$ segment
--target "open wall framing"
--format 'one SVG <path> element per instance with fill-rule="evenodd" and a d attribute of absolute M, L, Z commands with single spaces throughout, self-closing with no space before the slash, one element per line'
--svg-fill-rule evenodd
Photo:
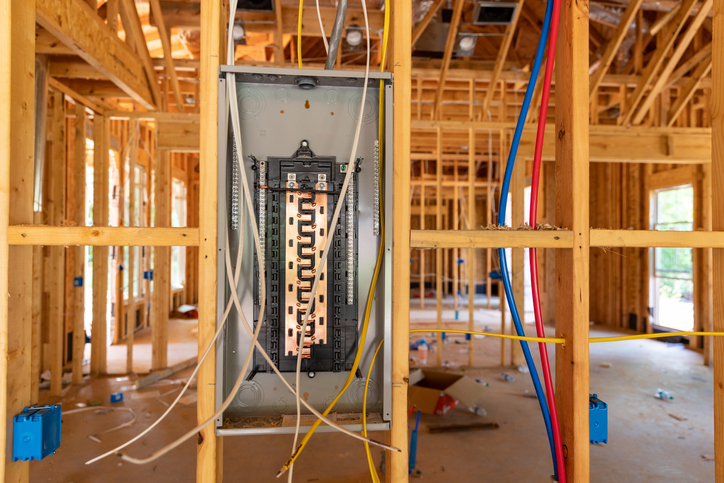
<path fill-rule="evenodd" d="M 664 66 L 664 54 L 652 57 L 658 67 L 643 67 L 643 59 L 635 60 L 628 79 L 589 78 L 589 32 L 587 2 L 564 1 L 556 71 L 557 80 L 556 122 L 551 126 L 543 156 L 554 160 L 556 222 L 569 229 L 561 232 L 481 231 L 471 223 L 468 230 L 444 230 L 441 210 L 444 197 L 442 171 L 435 172 L 436 204 L 423 205 L 435 210 L 435 229 L 410 230 L 411 209 L 406 206 L 395 212 L 394 245 L 393 423 L 389 441 L 397 447 L 407 448 L 406 401 L 407 395 L 410 274 L 407 263 L 410 249 L 477 249 L 538 247 L 555 251 L 557 332 L 567 343 L 556 350 L 557 384 L 570 480 L 589 481 L 588 428 L 588 336 L 590 247 L 622 247 L 689 246 L 704 250 L 712 248 L 713 330 L 724 331 L 724 174 L 723 92 L 724 36 L 723 1 L 704 2 L 704 8 L 713 8 L 712 34 L 709 57 L 695 74 L 669 85 L 659 84 L 652 72 Z M 0 292 L 11 295 L 0 300 L 0 410 L 8 416 L 0 424 L 0 446 L 6 455 L 9 418 L 34 401 L 30 383 L 32 367 L 32 301 L 22 293 L 32 293 L 32 254 L 35 246 L 198 246 L 199 272 L 199 346 L 204 349 L 215 329 L 216 257 L 216 164 L 217 118 L 216 91 L 219 59 L 224 57 L 224 1 L 210 0 L 201 3 L 202 40 L 199 96 L 204 100 L 200 116 L 199 228 L 135 227 L 107 227 L 102 217 L 95 226 L 40 226 L 32 214 L 32 168 L 33 82 L 36 21 L 85 55 L 131 98 L 148 107 L 180 101 L 177 92 L 168 91 L 163 101 L 157 83 L 141 81 L 154 66 L 149 57 L 112 42 L 113 55 L 96 51 L 88 38 L 71 36 L 52 16 L 59 3 L 51 0 L 0 0 L 3 13 L 0 97 L 8 107 L 0 117 Z M 499 155 L 506 152 L 505 134 L 514 118 L 515 102 L 506 105 L 508 84 L 517 80 L 502 70 L 506 58 L 483 76 L 489 83 L 468 83 L 467 96 L 484 96 L 486 111 L 498 91 L 504 101 L 494 122 L 479 114 L 447 109 L 445 77 L 456 79 L 461 70 L 451 67 L 449 56 L 430 73 L 431 65 L 415 67 L 410 57 L 413 32 L 410 0 L 393 0 L 393 71 L 395 75 L 395 193 L 404 198 L 410 196 L 411 159 L 444 158 L 470 166 L 477 162 L 475 149 L 441 153 L 445 130 L 455 130 L 469 147 L 487 145 L 489 131 L 493 131 Z M 590 229 L 589 173 L 591 161 L 628 162 L 641 159 L 644 154 L 660 163 L 694 163 L 711 172 L 711 226 L 703 216 L 700 232 L 653 232 L 642 229 Z M 714 340 L 716 467 L 717 481 L 724 481 L 724 339 Z M 197 482 L 222 481 L 222 442 L 209 427 L 199 435 L 197 450 Z M 214 411 L 214 355 L 199 371 L 198 421 L 204 420 Z M 100 127 L 118 115 L 111 105 L 102 105 L 64 84 L 56 85 L 58 91 L 95 111 Z M 387 481 L 407 481 L 407 459 L 405 451 L 388 455 Z M 28 463 L 9 463 L 5 457 L 0 467 L 7 480 L 28 482 Z M 607 125 L 600 121 L 618 95 L 619 107 L 634 127 Z M 689 104 L 695 89 L 710 89 L 711 119 Z M 75 0 L 70 13 L 98 24 Z M 665 29 L 662 41 L 672 47 L 679 30 Z M 117 65 L 122 62 L 139 71 L 127 78 Z M 433 131 L 438 142 L 434 151 L 423 143 Z M 160 122 L 178 113 L 143 114 Z M 685 1 L 679 11 L 688 16 L 696 2 Z M 106 127 L 95 133 L 100 146 L 107 141 Z M 527 133 L 522 150 L 531 149 L 531 135 Z M 621 105 L 632 95 L 638 108 Z M 434 92 L 432 109 L 421 103 Z M 692 21 L 706 24 L 706 15 L 694 15 Z M 653 88 L 658 95 L 644 97 L 644 90 Z M 439 82 L 427 88 L 426 75 Z M 711 83 L 705 79 L 707 68 L 714 74 Z M 471 192 L 481 189 L 469 178 Z M 286 35 L 280 27 L 275 34 L 279 39 Z M 102 373 L 102 363 L 96 362 L 95 369 Z M 443 257 L 433 260 L 439 269 Z M 626 144 L 626 152 L 614 150 Z"/>

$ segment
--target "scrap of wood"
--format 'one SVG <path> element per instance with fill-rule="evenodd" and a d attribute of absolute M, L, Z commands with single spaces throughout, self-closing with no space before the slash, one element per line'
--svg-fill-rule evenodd
<path fill-rule="evenodd" d="M 475 423 L 453 424 L 442 424 L 428 425 L 428 430 L 430 434 L 438 433 L 459 432 L 477 430 L 494 429 L 498 429 L 499 425 L 495 422 L 473 422 Z"/>

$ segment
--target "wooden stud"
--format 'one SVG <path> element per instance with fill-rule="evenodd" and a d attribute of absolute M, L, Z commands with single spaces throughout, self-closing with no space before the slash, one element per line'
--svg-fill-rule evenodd
<path fill-rule="evenodd" d="M 24 245 L 63 246 L 76 245 L 99 246 L 199 246 L 199 230 L 194 228 L 116 227 L 66 227 L 30 226 L 22 225 L 20 226 L 11 226 L 8 231 L 10 245 Z"/>
<path fill-rule="evenodd" d="M 589 32 L 588 1 L 563 0 L 561 8 L 560 30 L 556 59 L 556 91 L 567 93 L 556 98 L 556 223 L 570 228 L 573 233 L 573 248 L 569 250 L 558 250 L 556 254 L 556 334 L 566 339 L 566 345 L 556 348 L 556 390 L 567 474 L 570 481 L 589 481 L 590 463 L 588 430 L 589 396 L 589 361 L 588 344 L 589 322 L 589 193 L 589 165 L 588 154 L 589 138 L 588 115 L 589 80 L 588 69 L 588 38 Z"/>
<path fill-rule="evenodd" d="M 476 230 L 476 218 L 475 214 L 476 210 L 475 202 L 476 196 L 474 183 L 476 178 L 475 159 L 476 148 L 475 143 L 475 131 L 471 128 L 468 132 L 468 148 L 469 155 L 468 166 L 468 230 Z M 466 266 L 468 278 L 468 311 L 469 315 L 468 328 L 469 331 L 474 331 L 475 297 L 476 288 L 475 279 L 475 249 L 471 247 L 467 249 L 467 255 Z M 474 367 L 474 338 L 471 334 L 468 344 L 468 367 Z"/>
<path fill-rule="evenodd" d="M 0 158 L 0 294 L 0 365 L 0 452 L 3 456 L 0 466 L 0 475 L 7 481 L 26 483 L 29 479 L 29 462 L 9 462 L 7 445 L 9 430 L 8 426 L 14 416 L 31 403 L 31 354 L 32 302 L 31 298 L 33 257 L 32 248 L 8 247 L 6 226 L 13 223 L 33 223 L 34 93 L 35 54 L 34 49 L 35 6 L 33 1 L 3 0 L 0 4 L 3 13 L 0 28 L 3 48 L 0 57 L 0 100 L 5 108 L 0 118 L 1 151 Z"/>
<path fill-rule="evenodd" d="M 168 326 L 170 295 L 170 247 L 166 246 L 154 247 L 153 289 L 152 345 L 152 370 L 158 370 L 166 368 L 168 364 Z M 161 228 L 170 226 L 171 192 L 171 165 L 170 154 L 166 151 L 156 149 L 155 154 L 155 179 L 154 193 L 155 219 L 154 226 Z"/>
<path fill-rule="evenodd" d="M 85 214 L 86 196 L 86 124 L 87 120 L 85 107 L 80 104 L 76 104 L 75 158 L 74 163 L 75 187 L 75 212 L 74 221 L 79 228 L 85 226 L 86 220 Z M 72 368 L 74 384 L 83 384 L 83 362 L 85 342 L 85 331 L 84 327 L 85 311 L 84 296 L 85 282 L 79 287 L 73 287 L 73 345 Z M 73 273 L 74 278 L 85 281 L 85 246 L 78 246 L 74 248 L 75 254 Z"/>
<path fill-rule="evenodd" d="M 136 247 L 129 248 L 129 263 L 127 268 L 129 275 L 129 315 L 126 327 L 126 372 L 130 374 L 134 373 L 133 366 L 133 349 L 136 325 L 136 316 L 137 308 L 135 303 L 136 269 Z M 136 159 L 138 155 L 138 150 L 140 131 L 139 122 L 131 122 L 132 129 L 131 140 L 131 147 L 129 159 L 129 219 L 127 223 L 130 228 L 136 225 L 136 216 L 137 210 L 135 193 L 136 189 Z"/>
<path fill-rule="evenodd" d="M 711 107 L 712 139 L 712 161 L 711 166 L 712 188 L 712 226 L 714 230 L 724 230 L 724 91 L 722 87 L 724 80 L 724 48 L 722 47 L 724 39 L 724 1 L 716 0 L 714 4 L 712 37 L 713 51 Z M 715 475 L 717 483 L 724 481 L 724 340 L 716 337 L 713 342 L 714 382 L 714 421 Z M 724 249 L 713 249 L 713 327 L 715 331 L 724 330 Z"/>
<path fill-rule="evenodd" d="M 511 209 L 512 221 L 512 227 L 517 228 L 525 222 L 525 211 L 524 200 L 525 178 L 526 163 L 521 160 L 514 165 L 512 178 L 511 197 L 512 205 Z M 513 295 L 516 302 L 521 323 L 525 324 L 524 290 L 525 268 L 525 252 L 524 248 L 512 248 L 511 271 Z M 511 359 L 510 364 L 517 367 L 526 363 L 520 343 L 512 342 Z M 516 334 L 515 329 L 511 323 L 511 334 Z"/>
<path fill-rule="evenodd" d="M 51 383 L 50 392 L 51 396 L 60 396 L 62 389 L 63 365 L 64 327 L 65 271 L 65 248 L 60 246 L 51 247 L 50 260 L 50 293 L 49 326 L 51 373 Z M 65 103 L 65 97 L 63 93 L 55 91 L 54 97 L 52 154 L 48 172 L 49 195 L 47 200 L 50 224 L 58 226 L 64 223 L 65 219 L 66 134 Z"/>
<path fill-rule="evenodd" d="M 94 246 L 93 251 L 93 315 L 91 339 L 91 375 L 106 374 L 107 320 L 106 314 L 107 308 L 108 247 L 104 246 Z M 94 200 L 93 217 L 94 227 L 104 227 L 108 225 L 109 161 L 110 129 L 109 120 L 101 115 L 96 115 L 94 121 Z"/>
<path fill-rule="evenodd" d="M 401 483 L 408 481 L 408 459 L 407 398 L 409 375 L 409 313 L 410 289 L 409 270 L 406 262 L 409 258 L 410 238 L 410 207 L 409 203 L 410 187 L 411 80 L 411 43 L 412 17 L 411 0 L 396 0 L 393 4 L 392 35 L 393 39 L 392 68 L 395 80 L 394 99 L 394 165 L 393 190 L 395 194 L 395 207 L 393 217 L 392 317 L 395 322 L 392 327 L 392 405 L 390 443 L 402 451 L 386 453 L 387 469 L 385 476 L 387 482 Z"/>
<path fill-rule="evenodd" d="M 204 34 L 201 39 L 200 97 L 208 101 L 201 103 L 201 118 L 199 176 L 200 205 L 199 210 L 199 306 L 198 339 L 199 355 L 204 351 L 212 339 L 216 329 L 217 318 L 216 305 L 217 273 L 217 224 L 216 213 L 218 185 L 217 181 L 218 143 L 218 76 L 219 62 L 223 55 L 226 38 L 224 31 L 225 20 L 222 13 L 222 0 L 209 0 L 201 3 L 201 27 Z M 214 426 L 210 425 L 200 431 L 197 446 L 196 482 L 201 483 L 220 481 L 223 470 L 222 459 L 223 453 L 220 438 L 216 438 Z M 202 423 L 215 412 L 215 376 L 216 362 L 215 351 L 211 351 L 198 373 L 198 385 L 197 420 Z"/>
<path fill-rule="evenodd" d="M 438 149 L 438 156 L 436 164 L 436 177 L 438 182 L 438 186 L 436 190 L 436 230 L 442 230 L 442 161 L 441 157 L 442 137 L 442 131 L 439 127 L 437 131 Z M 437 329 L 441 330 L 443 326 L 442 320 L 443 272 L 442 268 L 443 254 L 442 249 L 435 250 L 436 256 L 436 282 L 437 320 Z M 441 332 L 436 335 L 437 347 L 437 365 L 439 368 L 442 364 L 443 336 Z"/>

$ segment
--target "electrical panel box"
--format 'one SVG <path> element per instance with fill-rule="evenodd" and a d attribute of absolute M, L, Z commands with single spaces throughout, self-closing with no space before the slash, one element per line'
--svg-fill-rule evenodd
<path fill-rule="evenodd" d="M 596 393 L 592 395 L 589 395 L 589 436 L 591 444 L 607 443 L 607 404 L 598 398 Z"/>
<path fill-rule="evenodd" d="M 391 299 L 392 139 L 392 76 L 388 73 L 370 73 L 366 87 L 363 72 L 334 71 L 222 66 L 219 84 L 219 130 L 218 271 L 217 310 L 220 322 L 231 292 L 225 264 L 227 252 L 234 261 L 240 244 L 242 248 L 241 273 L 237 289 L 243 312 L 253 328 L 263 323 L 258 341 L 287 381 L 294 385 L 297 357 L 302 352 L 301 394 L 319 411 L 323 411 L 342 388 L 349 375 L 358 350 L 363 352 L 354 380 L 334 409 L 338 422 L 348 418 L 350 430 L 361 430 L 360 418 L 366 377 L 375 348 L 383 338 L 390 340 Z M 296 401 L 258 350 L 254 350 L 252 362 L 236 398 L 216 424 L 219 435 L 285 433 L 294 431 Z M 251 339 L 233 307 L 217 349 L 217 406 L 228 396 L 251 348 Z M 391 348 L 387 343 L 377 358 L 370 378 L 367 403 L 371 431 L 388 429 L 391 405 Z M 226 73 L 234 72 L 240 119 L 242 152 L 236 153 L 228 111 Z M 366 342 L 358 346 L 376 260 L 382 242 L 386 254 L 374 293 Z M 243 189 L 249 189 L 259 230 L 262 259 L 257 256 L 248 212 L 243 208 Z M 362 119 L 358 148 L 350 164 L 350 156 L 360 108 Z M 260 322 L 261 271 L 265 274 L 266 310 Z M 322 255 L 326 260 L 314 298 L 310 293 Z M 346 195 L 340 200 L 342 185 L 349 169 L 353 171 Z M 342 207 L 336 226 L 329 227 L 338 202 Z M 306 334 L 301 334 L 302 322 L 307 310 L 311 311 Z M 244 169 L 249 186 L 244 188 L 238 166 Z M 329 253 L 319 253 L 331 236 Z M 362 93 L 367 88 L 366 104 L 361 107 Z M 302 431 L 314 421 L 302 420 Z M 381 88 L 385 99 L 380 112 Z M 380 140 L 380 118 L 384 124 Z M 388 214 L 382 227 L 383 212 Z"/>
<path fill-rule="evenodd" d="M 47 456 L 54 454 L 61 442 L 61 405 L 45 405 L 43 406 L 33 406 L 24 408 L 22 413 L 14 417 L 13 424 L 13 461 L 41 460 Z"/>

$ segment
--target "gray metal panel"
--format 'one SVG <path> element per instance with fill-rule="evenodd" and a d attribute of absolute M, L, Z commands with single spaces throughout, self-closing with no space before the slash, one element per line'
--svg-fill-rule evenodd
<path fill-rule="evenodd" d="M 241 119 L 243 162 L 249 180 L 253 183 L 254 174 L 246 157 L 252 154 L 260 159 L 276 156 L 289 156 L 297 149 L 302 138 L 309 140 L 311 149 L 319 156 L 335 156 L 338 163 L 348 163 L 362 91 L 363 72 L 322 71 L 224 66 L 219 71 L 236 73 Z M 378 136 L 379 79 L 386 80 L 387 92 L 385 137 L 392 140 L 392 99 L 389 73 L 371 73 L 357 156 L 365 158 L 357 183 L 360 195 L 358 280 L 360 301 L 358 319 L 363 320 L 366 299 L 376 260 L 379 238 L 373 235 L 372 202 L 374 143 Z M 256 373 L 252 382 L 245 382 L 239 394 L 227 411 L 224 417 L 273 416 L 296 413 L 295 399 L 273 373 Z M 389 337 L 390 263 L 387 259 L 377 285 L 369 331 L 360 366 L 363 377 L 355 380 L 334 408 L 341 412 L 361 412 L 364 382 L 374 350 L 383 337 Z M 226 182 L 230 160 L 230 123 L 227 123 L 225 81 L 220 81 L 219 152 L 219 279 L 217 295 L 220 319 L 229 294 L 224 265 L 224 243 L 228 194 Z M 217 344 L 217 408 L 236 380 L 251 342 L 233 309 L 221 343 Z M 383 360 L 376 363 L 371 380 L 368 412 L 382 412 L 384 420 L 389 420 L 391 399 L 390 344 L 386 344 Z M 312 379 L 303 373 L 301 391 L 308 394 L 307 400 L 321 411 L 328 405 L 347 379 L 348 372 L 319 373 Z M 239 296 L 249 324 L 253 322 L 253 242 L 248 228 L 244 236 L 242 273 L 239 285 Z M 385 149 L 387 182 L 385 200 L 387 253 L 391 253 L 392 185 L 392 143 L 388 142 Z M 317 77 L 317 87 L 310 90 L 300 90 L 295 81 L 300 75 Z M 217 434 L 258 434 L 259 429 L 222 429 L 217 420 Z M 230 250 L 234 261 L 239 233 L 232 233 Z M 285 373 L 285 379 L 294 385 L 294 372 Z M 268 428 L 269 432 L 283 432 L 283 428 Z M 250 222 L 242 213 L 243 225 Z"/>

